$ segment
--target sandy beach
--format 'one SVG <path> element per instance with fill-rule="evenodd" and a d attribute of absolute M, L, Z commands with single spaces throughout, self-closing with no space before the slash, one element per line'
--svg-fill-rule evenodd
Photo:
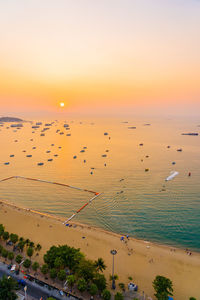
<path fill-rule="evenodd" d="M 156 275 L 162 275 L 171 279 L 174 287 L 174 299 L 179 300 L 188 300 L 190 296 L 199 297 L 199 291 L 200 279 L 199 275 L 200 261 L 200 254 L 192 252 L 192 255 L 188 255 L 184 250 L 156 244 L 149 242 L 131 238 L 120 241 L 120 235 L 105 231 L 98 228 L 73 222 L 71 227 L 65 227 L 59 218 L 41 215 L 15 206 L 2 201 L 0 205 L 0 221 L 10 233 L 16 233 L 20 236 L 22 236 L 42 245 L 42 249 L 38 258 L 42 264 L 42 256 L 50 246 L 67 244 L 79 248 L 90 259 L 97 259 L 99 256 L 103 258 L 107 267 L 105 274 L 108 279 L 112 271 L 112 258 L 110 252 L 111 249 L 116 249 L 117 253 L 115 260 L 115 272 L 119 277 L 117 283 L 122 282 L 127 285 L 129 276 L 133 277 L 133 282 L 139 286 L 139 291 L 153 298 L 153 293 L 152 282 Z"/>

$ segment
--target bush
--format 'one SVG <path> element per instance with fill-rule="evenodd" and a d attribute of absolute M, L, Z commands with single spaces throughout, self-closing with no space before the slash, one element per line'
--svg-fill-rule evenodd
<path fill-rule="evenodd" d="M 117 292 L 114 297 L 115 300 L 123 300 L 124 298 L 122 294 L 123 293 Z"/>
<path fill-rule="evenodd" d="M 19 265 L 22 261 L 22 256 L 21 255 L 17 255 L 15 259 L 15 260 Z"/>
<path fill-rule="evenodd" d="M 0 237 L 3 236 L 3 235 L 5 228 L 1 223 L 0 225 Z"/>
<path fill-rule="evenodd" d="M 11 233 L 10 235 L 10 239 L 13 244 L 15 244 L 18 240 L 18 235 L 16 234 Z"/>
<path fill-rule="evenodd" d="M 57 277 L 57 272 L 55 268 L 52 268 L 50 271 L 50 276 L 53 280 L 54 279 Z"/>
<path fill-rule="evenodd" d="M 26 259 L 23 264 L 24 267 L 28 269 L 31 265 L 31 261 L 28 259 Z"/>
<path fill-rule="evenodd" d="M 80 278 L 82 279 L 79 279 L 77 286 L 77 287 L 80 292 L 84 292 L 87 288 L 87 284 L 85 279 L 84 278 Z"/>
<path fill-rule="evenodd" d="M 9 239 L 9 232 L 3 232 L 3 238 L 5 241 Z"/>
<path fill-rule="evenodd" d="M 39 267 L 39 263 L 38 262 L 34 262 L 32 265 L 32 269 L 35 271 L 37 271 L 37 270 Z"/>
<path fill-rule="evenodd" d="M 104 275 L 102 274 L 96 274 L 95 279 L 94 277 L 93 281 L 96 285 L 99 291 L 101 292 L 106 289 L 106 279 Z"/>
<path fill-rule="evenodd" d="M 7 258 L 8 254 L 8 251 L 7 250 L 3 248 L 1 253 L 2 255 L 2 257 Z"/>
<path fill-rule="evenodd" d="M 43 264 L 41 268 L 41 271 L 44 275 L 48 273 L 48 265 L 47 264 Z"/>
<path fill-rule="evenodd" d="M 8 258 L 11 262 L 14 258 L 14 253 L 12 252 L 8 252 Z"/>
<path fill-rule="evenodd" d="M 67 284 L 72 288 L 75 282 L 75 276 L 73 275 L 69 275 L 67 278 Z"/>
<path fill-rule="evenodd" d="M 97 295 L 98 289 L 97 287 L 96 284 L 91 284 L 89 291 L 92 296 L 94 296 L 96 293 Z"/>
<path fill-rule="evenodd" d="M 57 275 L 57 276 L 60 281 L 64 281 L 66 278 L 66 274 L 64 270 L 60 270 Z"/>
<path fill-rule="evenodd" d="M 111 298 L 111 294 L 109 290 L 105 289 L 104 289 L 102 293 L 102 296 L 104 300 L 110 300 Z"/>
<path fill-rule="evenodd" d="M 125 291 L 125 284 L 123 283 L 119 283 L 119 286 L 122 291 Z"/>
<path fill-rule="evenodd" d="M 31 247 L 29 247 L 26 252 L 29 257 L 31 257 L 33 255 L 34 249 Z"/>

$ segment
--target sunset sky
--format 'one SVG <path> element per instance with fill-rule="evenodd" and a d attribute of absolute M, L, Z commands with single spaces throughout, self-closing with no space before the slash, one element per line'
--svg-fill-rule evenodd
<path fill-rule="evenodd" d="M 69 113 L 114 111 L 119 112 L 141 111 L 145 110 L 154 111 L 169 111 L 186 112 L 200 109 L 200 1 L 195 0 L 55 0 L 8 0 L 0 2 L 0 115 L 18 113 L 43 112 L 58 113 L 61 109 Z M 66 103 L 64 108 L 59 107 L 60 102 Z"/>

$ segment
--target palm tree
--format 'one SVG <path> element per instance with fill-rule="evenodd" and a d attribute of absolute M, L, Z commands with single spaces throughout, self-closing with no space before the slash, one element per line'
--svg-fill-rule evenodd
<path fill-rule="evenodd" d="M 42 246 L 38 243 L 35 248 L 36 253 L 37 252 L 36 256 L 40 255 L 39 254 L 40 249 L 41 251 Z"/>
<path fill-rule="evenodd" d="M 94 264 L 97 270 L 98 271 L 104 272 L 102 271 L 106 269 L 106 266 L 103 259 L 102 258 L 98 258 L 97 261 L 96 260 Z"/>
<path fill-rule="evenodd" d="M 40 244 L 37 244 L 35 249 L 36 251 L 40 251 L 42 247 Z"/>

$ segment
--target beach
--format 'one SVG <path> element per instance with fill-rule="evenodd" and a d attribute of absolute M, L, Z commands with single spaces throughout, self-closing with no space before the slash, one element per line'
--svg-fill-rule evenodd
<path fill-rule="evenodd" d="M 78 223 L 72 222 L 70 227 L 67 227 L 62 224 L 63 219 L 36 213 L 2 201 L 0 205 L 0 221 L 10 233 L 15 233 L 42 245 L 42 249 L 37 260 L 43 264 L 42 256 L 53 245 L 61 245 L 65 244 L 81 249 L 88 259 L 96 259 L 102 256 L 107 267 L 105 273 L 107 280 L 112 271 L 112 257 L 109 250 L 116 249 L 118 254 L 115 257 L 115 273 L 119 278 L 116 283 L 124 282 L 127 285 L 129 281 L 128 277 L 130 276 L 134 279 L 132 281 L 138 285 L 141 294 L 144 290 L 144 294 L 153 298 L 154 292 L 152 286 L 152 282 L 156 275 L 166 276 L 172 280 L 174 289 L 174 299 L 179 300 L 188 300 L 190 296 L 199 297 L 199 287 L 200 281 L 199 277 L 200 259 L 200 254 L 193 252 L 189 256 L 185 250 L 156 244 L 146 241 L 125 237 L 124 241 L 120 241 L 121 235 L 110 232 L 94 227 Z M 108 286 L 110 284 L 108 279 Z"/>

